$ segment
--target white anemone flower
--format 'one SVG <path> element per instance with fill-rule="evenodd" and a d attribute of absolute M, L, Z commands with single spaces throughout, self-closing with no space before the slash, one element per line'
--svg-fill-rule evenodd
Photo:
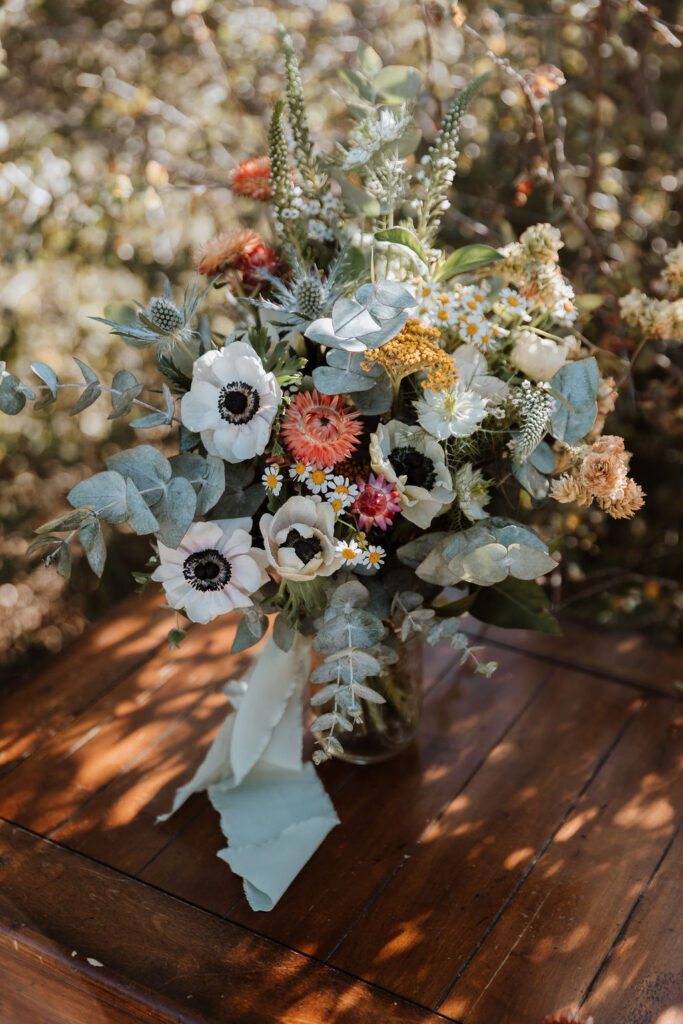
<path fill-rule="evenodd" d="M 486 490 L 486 484 L 480 470 L 474 470 L 471 463 L 466 463 L 454 473 L 454 483 L 458 505 L 463 514 L 472 522 L 483 519 L 488 518 L 489 514 L 484 507 L 491 499 Z"/>
<path fill-rule="evenodd" d="M 178 610 L 183 609 L 191 621 L 205 623 L 236 608 L 249 608 L 253 603 L 250 596 L 267 581 L 264 552 L 252 548 L 252 539 L 248 531 L 251 526 L 251 519 L 193 523 L 176 549 L 158 543 L 160 563 L 151 578 L 162 583 L 170 606 Z"/>
<path fill-rule="evenodd" d="M 338 552 L 334 532 L 336 515 L 332 505 L 317 496 L 312 497 L 304 496 L 294 496 L 288 499 L 274 515 L 262 514 L 260 524 L 268 563 L 281 578 L 302 582 L 309 581 L 317 576 L 329 576 L 342 566 L 342 557 Z"/>
<path fill-rule="evenodd" d="M 450 473 L 446 465 L 444 451 L 436 440 L 419 427 L 410 426 L 396 420 L 392 420 L 386 424 L 379 424 L 376 433 L 371 435 L 369 450 L 372 468 L 376 474 L 383 474 L 384 478 L 395 486 L 400 495 L 402 505 L 401 512 L 405 518 L 423 528 L 427 528 L 435 518 L 451 504 L 455 497 Z"/>
<path fill-rule="evenodd" d="M 465 389 L 473 391 L 490 401 L 490 405 L 496 405 L 504 401 L 509 392 L 508 384 L 493 375 L 488 374 L 488 366 L 485 356 L 473 345 L 465 345 L 458 346 L 451 356 L 454 366 L 458 373 L 458 381 Z"/>
<path fill-rule="evenodd" d="M 194 364 L 191 389 L 183 398 L 181 404 L 181 419 L 186 428 L 199 433 L 208 452 L 221 457 L 231 463 L 238 463 L 263 453 L 269 438 L 272 424 L 281 401 L 281 389 L 274 375 L 265 371 L 261 359 L 248 343 L 234 342 L 219 350 L 212 350 L 199 357 Z"/>
<path fill-rule="evenodd" d="M 488 401 L 473 390 L 468 390 L 458 381 L 454 387 L 437 392 L 426 389 L 423 396 L 415 402 L 418 421 L 428 433 L 440 440 L 453 436 L 462 437 L 471 435 L 478 427 L 487 414 Z"/>

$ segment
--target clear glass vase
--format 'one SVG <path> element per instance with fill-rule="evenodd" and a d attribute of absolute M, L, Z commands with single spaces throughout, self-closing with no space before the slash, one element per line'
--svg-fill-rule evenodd
<path fill-rule="evenodd" d="M 343 746 L 343 752 L 333 755 L 340 759 L 359 765 L 378 763 L 394 756 L 411 744 L 417 734 L 422 706 L 423 678 L 423 643 L 418 637 L 413 636 L 404 643 L 399 643 L 397 648 L 398 660 L 393 664 L 386 665 L 380 675 L 366 678 L 363 683 L 384 696 L 384 703 L 380 704 L 364 700 L 360 701 L 363 715 L 362 721 L 354 725 L 353 731 L 340 734 L 339 738 Z"/>

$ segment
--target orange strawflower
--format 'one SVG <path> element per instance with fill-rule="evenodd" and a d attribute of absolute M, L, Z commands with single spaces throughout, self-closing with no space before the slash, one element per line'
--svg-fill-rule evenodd
<path fill-rule="evenodd" d="M 234 269 L 239 275 L 243 286 L 250 289 L 264 285 L 264 279 L 258 269 L 263 268 L 272 274 L 278 273 L 279 265 L 276 252 L 265 244 L 258 233 L 249 229 L 240 229 L 234 232 L 217 235 L 195 251 L 195 265 L 200 273 L 212 277 Z"/>
<path fill-rule="evenodd" d="M 233 192 L 238 195 L 252 198 L 256 200 L 265 201 L 272 197 L 272 189 L 270 173 L 270 159 L 267 155 L 244 161 L 231 170 L 228 176 L 228 183 Z"/>
<path fill-rule="evenodd" d="M 358 445 L 358 439 L 363 431 L 362 422 L 358 422 L 361 413 L 347 409 L 345 397 L 341 395 L 327 396 L 315 390 L 311 392 L 300 392 L 290 406 L 282 423 L 280 434 L 289 451 L 295 459 L 320 467 L 332 467 L 341 460 L 348 458 Z"/>

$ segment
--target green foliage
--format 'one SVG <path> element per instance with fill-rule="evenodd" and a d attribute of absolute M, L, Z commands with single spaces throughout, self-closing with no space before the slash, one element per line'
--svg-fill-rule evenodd
<path fill-rule="evenodd" d="M 433 281 L 445 281 L 457 275 L 464 274 L 491 264 L 503 258 L 497 250 L 490 246 L 479 243 L 465 246 L 455 250 L 438 268 L 433 276 Z"/>
<path fill-rule="evenodd" d="M 509 629 L 526 629 L 554 635 L 561 635 L 560 627 L 552 613 L 549 599 L 542 588 L 533 580 L 523 580 L 508 578 L 489 587 L 484 587 L 478 591 L 469 611 L 476 618 L 487 623 Z"/>
<path fill-rule="evenodd" d="M 553 394 L 557 395 L 555 407 L 551 414 L 551 424 L 550 429 L 553 436 L 568 443 L 575 443 L 584 437 L 592 428 L 597 412 L 597 395 L 599 383 L 599 372 L 596 358 L 591 358 L 567 363 L 555 374 L 550 383 Z"/>

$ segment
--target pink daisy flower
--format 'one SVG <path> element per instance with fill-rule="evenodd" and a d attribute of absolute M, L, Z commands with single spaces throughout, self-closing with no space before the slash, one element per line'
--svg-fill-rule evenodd
<path fill-rule="evenodd" d="M 399 492 L 393 488 L 393 484 L 385 480 L 383 474 L 375 475 L 371 472 L 367 481 L 357 477 L 357 484 L 360 492 L 350 511 L 358 515 L 358 523 L 361 530 L 366 531 L 376 526 L 385 532 L 392 523 L 394 515 L 401 510 Z"/>

